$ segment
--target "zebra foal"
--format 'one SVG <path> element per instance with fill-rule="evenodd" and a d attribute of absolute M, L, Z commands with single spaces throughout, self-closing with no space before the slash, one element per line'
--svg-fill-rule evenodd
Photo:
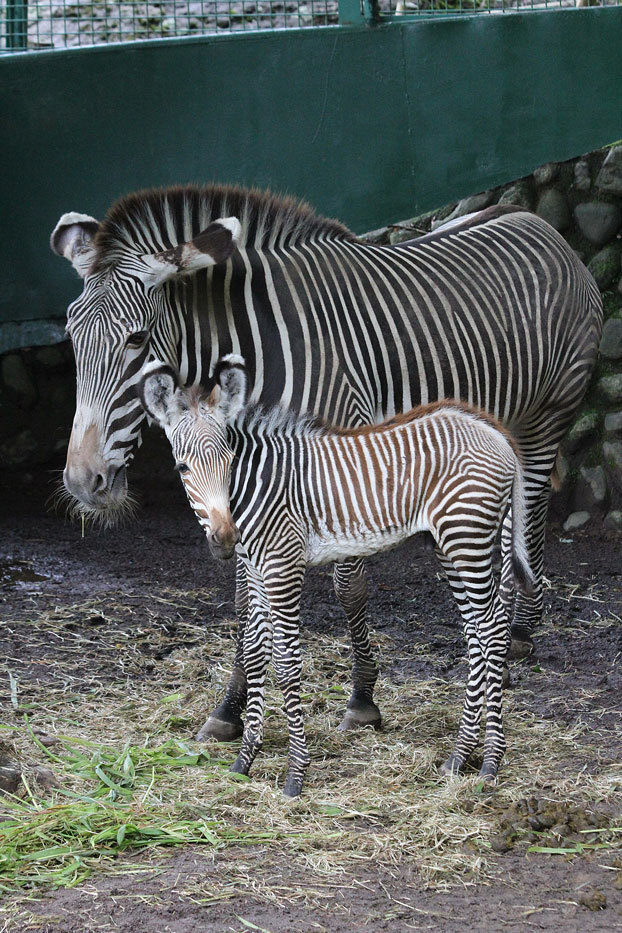
<path fill-rule="evenodd" d="M 419 531 L 430 531 L 460 608 L 468 647 L 469 678 L 456 746 L 442 768 L 448 773 L 460 771 L 478 742 L 481 713 L 486 702 L 486 721 L 482 778 L 494 780 L 505 749 L 502 721 L 502 667 L 510 643 L 509 620 L 493 580 L 492 561 L 494 540 L 510 500 L 512 509 L 512 564 L 517 585 L 528 592 L 533 582 L 525 542 L 523 472 L 513 440 L 492 417 L 454 400 L 422 406 L 375 426 L 342 430 L 282 408 L 245 407 L 247 377 L 242 357 L 231 354 L 219 361 L 212 393 L 180 387 L 176 371 L 157 360 L 144 367 L 138 390 L 145 411 L 165 429 L 188 497 L 216 557 L 231 557 L 236 550 L 248 570 L 249 614 L 244 635 L 243 658 L 248 687 L 248 703 L 241 750 L 231 770 L 246 774 L 263 742 L 264 687 L 268 664 L 273 655 L 289 726 L 289 769 L 284 790 L 289 797 L 300 794 L 309 762 L 300 699 L 299 603 L 306 566 L 384 551 Z"/>

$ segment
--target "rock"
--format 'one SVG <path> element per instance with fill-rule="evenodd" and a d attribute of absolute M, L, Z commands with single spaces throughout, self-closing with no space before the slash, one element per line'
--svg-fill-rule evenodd
<path fill-rule="evenodd" d="M 617 205 L 600 202 L 592 201 L 577 205 L 574 211 L 575 219 L 581 233 L 591 242 L 598 246 L 602 246 L 616 234 L 622 223 L 622 212 Z"/>
<path fill-rule="evenodd" d="M 547 163 L 534 170 L 533 177 L 537 185 L 542 186 L 550 183 L 557 175 L 559 171 L 559 165 L 556 163 Z"/>
<path fill-rule="evenodd" d="M 600 379 L 597 384 L 597 389 L 601 397 L 607 402 L 614 403 L 622 401 L 622 374 L 616 374 L 605 376 Z"/>
<path fill-rule="evenodd" d="M 606 516 L 603 522 L 603 526 L 606 530 L 622 532 L 622 511 L 616 510 L 611 510 Z"/>
<path fill-rule="evenodd" d="M 618 471 L 622 472 L 622 441 L 605 441 L 603 444 L 603 456 L 607 465 L 614 467 Z"/>
<path fill-rule="evenodd" d="M 559 191 L 552 188 L 545 190 L 540 197 L 536 209 L 536 213 L 558 231 L 562 231 L 566 229 L 570 223 L 571 219 L 570 211 L 565 196 Z"/>
<path fill-rule="evenodd" d="M 43 790 L 51 790 L 52 788 L 60 786 L 60 782 L 54 773 L 49 769 L 38 764 L 34 769 L 34 776 L 37 783 Z"/>
<path fill-rule="evenodd" d="M 606 321 L 603 329 L 599 351 L 604 358 L 614 360 L 622 359 L 622 319 L 612 318 Z"/>
<path fill-rule="evenodd" d="M 359 237 L 362 241 L 375 244 L 382 244 L 384 245 L 389 243 L 389 227 L 382 227 L 363 234 Z"/>
<path fill-rule="evenodd" d="M 573 504 L 577 512 L 589 511 L 604 504 L 607 494 L 607 480 L 603 466 L 597 466 L 592 468 L 580 467 L 579 477 L 573 498 Z"/>
<path fill-rule="evenodd" d="M 563 530 L 567 532 L 576 530 L 582 527 L 589 522 L 591 517 L 589 511 L 578 511 L 570 514 L 563 525 Z"/>
<path fill-rule="evenodd" d="M 556 489 L 560 489 L 564 486 L 569 470 L 569 464 L 567 459 L 558 451 L 555 467 L 557 478 L 557 484 Z"/>
<path fill-rule="evenodd" d="M 21 355 L 17 353 L 9 353 L 2 360 L 1 372 L 4 384 L 16 398 L 17 403 L 20 407 L 27 408 L 31 407 L 37 401 L 37 392 L 24 363 Z"/>
<path fill-rule="evenodd" d="M 585 412 L 574 422 L 569 431 L 564 442 L 564 449 L 569 453 L 575 453 L 596 432 L 599 422 L 599 415 L 595 412 Z"/>
<path fill-rule="evenodd" d="M 574 171 L 574 186 L 576 190 L 583 191 L 589 190 L 591 186 L 591 176 L 589 164 L 585 161 L 581 160 L 575 164 Z"/>
<path fill-rule="evenodd" d="M 622 146 L 619 145 L 612 148 L 609 152 L 604 162 L 596 179 L 596 185 L 601 191 L 612 194 L 622 195 Z"/>
<path fill-rule="evenodd" d="M 620 269 L 620 245 L 617 243 L 612 243 L 603 248 L 592 258 L 587 267 L 593 276 L 599 289 L 603 290 L 607 289 L 618 276 Z"/>
<path fill-rule="evenodd" d="M 482 210 L 491 204 L 494 198 L 494 191 L 490 190 L 485 192 L 471 196 L 460 201 L 451 213 L 439 223 L 442 223 Z"/>
<path fill-rule="evenodd" d="M 606 897 L 600 889 L 592 887 L 581 893 L 578 900 L 581 905 L 592 911 L 595 911 L 605 909 L 607 905 Z"/>
<path fill-rule="evenodd" d="M 519 182 L 507 189 L 501 196 L 498 202 L 500 204 L 507 204 L 516 205 L 531 210 L 533 205 L 533 199 L 528 184 L 524 182 Z"/>
<path fill-rule="evenodd" d="M 413 239 L 422 234 L 416 232 L 409 223 L 408 225 L 402 225 L 398 226 L 396 225 L 390 229 L 389 236 L 389 242 L 393 245 Z"/>
<path fill-rule="evenodd" d="M 27 463 L 38 450 L 39 445 L 33 433 L 28 429 L 24 429 L 16 435 L 11 438 L 0 445 L 0 462 L 3 467 L 14 468 Z"/>
<path fill-rule="evenodd" d="M 15 794 L 21 783 L 21 772 L 19 765 L 3 754 L 0 754 L 0 792 Z"/>
<path fill-rule="evenodd" d="M 609 434 L 613 433 L 622 432 L 622 411 L 609 413 L 605 416 L 604 425 L 605 432 Z"/>

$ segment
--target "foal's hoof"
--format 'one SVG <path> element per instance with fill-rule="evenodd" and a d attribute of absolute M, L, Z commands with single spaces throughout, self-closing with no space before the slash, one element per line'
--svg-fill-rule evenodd
<path fill-rule="evenodd" d="M 230 767 L 228 772 L 238 774 L 244 775 L 248 775 L 250 764 L 242 755 L 238 755 L 236 760 Z"/>
<path fill-rule="evenodd" d="M 439 768 L 440 774 L 447 777 L 454 777 L 459 775 L 462 771 L 464 767 L 464 761 L 460 758 L 452 754 Z"/>
<path fill-rule="evenodd" d="M 528 629 L 519 625 L 511 627 L 511 642 L 507 657 L 512 660 L 520 660 L 530 656 L 534 652 L 535 648 L 533 640 Z"/>
<path fill-rule="evenodd" d="M 223 742 L 230 742 L 242 736 L 243 732 L 243 723 L 241 719 L 230 721 L 222 720 L 211 715 L 196 735 L 196 741 L 203 742 L 211 738 Z"/>
<path fill-rule="evenodd" d="M 481 768 L 478 776 L 479 780 L 485 783 L 489 786 L 495 786 L 497 782 L 497 768 L 495 765 L 488 763 L 484 763 Z"/>
<path fill-rule="evenodd" d="M 303 784 L 303 777 L 296 775 L 288 775 L 283 790 L 284 796 L 291 798 L 295 798 L 301 795 Z"/>
<path fill-rule="evenodd" d="M 370 725 L 379 730 L 382 725 L 382 719 L 380 711 L 376 704 L 371 701 L 350 701 L 347 708 L 342 721 L 338 727 L 338 731 L 346 731 Z"/>

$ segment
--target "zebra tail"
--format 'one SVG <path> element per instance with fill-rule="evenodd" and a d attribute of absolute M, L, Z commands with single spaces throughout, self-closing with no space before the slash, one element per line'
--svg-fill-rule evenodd
<path fill-rule="evenodd" d="M 517 457 L 515 463 L 515 470 L 511 496 L 512 516 L 512 569 L 517 588 L 526 595 L 531 595 L 534 591 L 536 581 L 530 566 L 527 548 L 525 531 L 526 525 L 526 512 L 523 469 Z"/>

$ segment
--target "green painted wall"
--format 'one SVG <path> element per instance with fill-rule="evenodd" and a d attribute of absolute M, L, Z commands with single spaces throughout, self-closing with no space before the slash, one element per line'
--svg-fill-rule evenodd
<path fill-rule="evenodd" d="M 622 7 L 495 16 L 480 16 L 375 27 L 342 27 L 137 43 L 62 52 L 25 53 L 0 58 L 0 136 L 2 144 L 2 261 L 0 269 L 0 321 L 21 321 L 62 316 L 66 305 L 81 290 L 69 265 L 51 254 L 47 239 L 61 212 L 75 210 L 101 217 L 114 198 L 138 187 L 208 180 L 265 186 L 303 196 L 323 213 L 338 217 L 360 233 L 528 173 L 543 161 L 566 159 L 622 137 Z"/>

